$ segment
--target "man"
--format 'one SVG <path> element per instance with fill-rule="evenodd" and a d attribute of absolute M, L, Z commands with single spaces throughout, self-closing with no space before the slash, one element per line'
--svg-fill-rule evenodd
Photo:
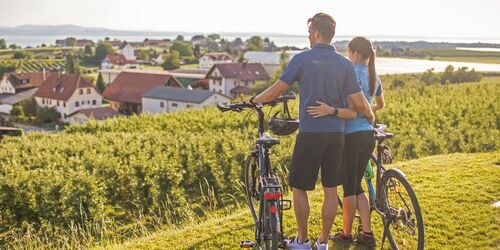
<path fill-rule="evenodd" d="M 264 103 L 274 100 L 291 84 L 297 81 L 300 89 L 299 130 L 296 140 L 289 177 L 289 184 L 293 189 L 293 199 L 298 231 L 298 235 L 289 240 L 288 245 L 291 249 L 310 249 L 308 234 L 309 202 L 307 192 L 314 189 L 320 168 L 324 197 L 322 208 L 322 223 L 320 236 L 315 243 L 316 249 L 328 249 L 328 237 L 335 217 L 338 204 L 336 187 L 342 183 L 339 172 L 343 154 L 345 121 L 337 117 L 338 108 L 329 116 L 314 118 L 307 114 L 307 107 L 321 103 L 325 103 L 333 107 L 340 107 L 347 108 L 349 102 L 373 123 L 374 116 L 361 90 L 353 64 L 337 52 L 334 47 L 330 45 L 335 32 L 336 23 L 330 15 L 322 13 L 318 13 L 308 20 L 309 38 L 311 49 L 296 55 L 287 66 L 278 80 L 274 84 L 257 96 L 249 100 L 253 103 Z"/>

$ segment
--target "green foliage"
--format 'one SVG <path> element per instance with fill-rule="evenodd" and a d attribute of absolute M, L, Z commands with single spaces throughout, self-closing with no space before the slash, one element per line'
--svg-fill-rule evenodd
<path fill-rule="evenodd" d="M 33 57 L 33 53 L 26 51 L 16 51 L 13 55 L 13 59 L 31 59 Z"/>
<path fill-rule="evenodd" d="M 90 45 L 86 45 L 84 49 L 84 54 L 92 56 L 93 54 L 93 50 L 91 46 Z"/>
<path fill-rule="evenodd" d="M 179 52 L 177 51 L 172 51 L 164 56 L 164 64 L 163 62 L 162 67 L 165 71 L 166 70 L 176 69 L 180 67 L 180 59 Z"/>
<path fill-rule="evenodd" d="M 96 86 L 99 91 L 99 93 L 103 93 L 105 88 L 106 88 L 105 83 L 104 81 L 101 73 L 99 73 L 96 83 Z"/>
<path fill-rule="evenodd" d="M 72 53 L 69 53 L 66 58 L 66 67 L 65 69 L 67 73 L 72 74 L 80 74 L 81 72 L 81 70 L 76 58 L 75 57 Z"/>
<path fill-rule="evenodd" d="M 95 54 L 94 61 L 95 64 L 100 64 L 105 57 L 110 54 L 113 54 L 114 51 L 112 47 L 108 42 L 104 41 L 100 41 L 97 46 L 95 50 Z"/>
<path fill-rule="evenodd" d="M 247 51 L 262 51 L 263 47 L 263 41 L 261 37 L 259 36 L 253 36 L 245 42 L 247 42 Z"/>
<path fill-rule="evenodd" d="M 0 146 L 0 217 L 5 225 L 14 227 L 28 223 L 39 225 L 45 223 L 64 228 L 73 223 L 79 224 L 87 220 L 110 218 L 128 221 L 138 215 L 148 216 L 167 213 L 172 221 L 177 221 L 188 208 L 201 213 L 206 193 L 199 185 L 206 185 L 212 191 L 210 206 L 218 208 L 244 200 L 241 189 L 242 163 L 248 151 L 252 148 L 256 133 L 256 117 L 252 116 L 248 123 L 242 123 L 246 113 L 220 113 L 215 107 L 204 109 L 152 116 L 145 115 L 107 120 L 102 123 L 92 121 L 85 125 L 69 127 L 64 134 L 29 134 L 23 137 L 5 139 Z M 394 76 L 382 76 L 387 106 L 376 114 L 378 122 L 388 124 L 388 131 L 395 133 L 396 137 L 387 142 L 391 148 L 396 160 L 455 152 L 490 152 L 498 150 L 499 127 L 497 115 L 500 111 L 500 105 L 496 97 L 500 95 L 500 80 L 496 78 L 484 78 L 480 84 L 442 85 L 423 86 L 420 82 L 420 75 L 397 76 L 406 82 L 405 88 L 390 89 Z M 273 148 L 272 163 L 286 170 L 290 163 L 295 137 L 280 137 L 281 143 Z M 290 105 L 293 114 L 297 114 L 298 105 L 298 100 Z M 127 211 L 118 216 L 116 211 Z"/>
<path fill-rule="evenodd" d="M 7 48 L 6 41 L 5 39 L 0 39 L 0 49 L 6 49 Z"/>
<path fill-rule="evenodd" d="M 398 168 L 405 173 L 417 195 L 422 210 L 425 227 L 425 249 L 498 249 L 498 242 L 500 238 L 498 219 L 499 210 L 490 206 L 500 197 L 500 171 L 498 171 L 498 160 L 500 153 L 496 153 L 442 155 L 392 164 L 389 168 Z M 253 239 L 253 220 L 248 208 L 245 206 L 240 209 L 233 209 L 226 214 L 216 214 L 197 223 L 190 223 L 180 228 L 168 228 L 139 239 L 131 239 L 125 243 L 98 249 L 160 249 L 167 245 L 174 249 L 238 249 L 240 239 Z M 320 235 L 320 223 L 323 194 L 321 187 L 317 186 L 315 190 L 308 193 L 311 205 L 309 235 Z M 296 227 L 293 209 L 284 212 L 284 235 L 296 235 Z M 372 228 L 377 240 L 381 240 L 383 233 L 383 227 L 378 213 L 372 212 Z M 372 249 L 356 244 L 340 244 L 329 241 L 330 248 L 351 250 L 355 249 L 364 250 Z M 338 210 L 331 232 L 337 232 L 342 229 L 342 211 Z M 404 245 L 404 249 L 417 249 L 411 245 Z M 473 191 L 464 194 L 465 189 L 472 187 Z M 385 249 L 390 249 L 386 238 Z M 358 220 L 355 220 L 353 228 L 356 228 Z"/>
<path fill-rule="evenodd" d="M 68 46 L 72 47 L 76 46 L 76 41 L 78 40 L 74 37 L 68 37 L 66 40 L 66 46 Z"/>
<path fill-rule="evenodd" d="M 17 69 L 21 67 L 21 62 L 19 61 L 15 61 L 12 60 L 8 61 L 0 61 L 0 76 L 1 76 L 5 73 L 11 72 L 15 72 Z"/>
<path fill-rule="evenodd" d="M 180 57 L 189 57 L 193 56 L 193 51 L 191 46 L 189 43 L 179 40 L 175 40 L 170 48 L 170 52 L 178 51 Z"/>

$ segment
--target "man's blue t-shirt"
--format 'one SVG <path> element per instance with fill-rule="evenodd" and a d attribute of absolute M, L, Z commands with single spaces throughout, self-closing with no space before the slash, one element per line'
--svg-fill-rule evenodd
<path fill-rule="evenodd" d="M 307 106 L 317 106 L 317 100 L 321 101 L 333 107 L 344 108 L 348 108 L 348 96 L 362 90 L 359 83 L 354 66 L 349 60 L 337 52 L 333 46 L 325 44 L 316 44 L 309 50 L 295 55 L 285 69 L 279 79 L 290 85 L 296 81 L 298 82 L 300 90 L 299 127 L 299 131 L 304 132 L 345 132 L 345 120 L 334 116 L 326 116 L 318 118 L 314 118 L 307 113 Z"/>
<path fill-rule="evenodd" d="M 345 128 L 345 134 L 363 131 L 372 131 L 373 127 L 368 120 L 363 114 L 358 113 L 358 116 L 354 119 L 346 121 Z M 363 64 L 357 64 L 355 67 L 357 75 L 361 85 L 362 90 L 365 97 L 368 101 L 368 103 L 372 103 L 373 96 L 370 96 L 370 86 L 368 72 L 368 67 Z M 380 96 L 382 93 L 382 88 L 379 77 L 377 79 L 374 94 L 376 96 Z"/>

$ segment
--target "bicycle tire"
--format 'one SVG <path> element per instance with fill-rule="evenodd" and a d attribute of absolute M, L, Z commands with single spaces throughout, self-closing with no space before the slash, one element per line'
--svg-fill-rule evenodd
<path fill-rule="evenodd" d="M 246 197 L 247 201 L 247 205 L 248 205 L 255 223 L 259 222 L 256 207 L 259 204 L 255 204 L 256 200 L 254 196 L 255 196 L 255 190 L 257 184 L 257 189 L 259 184 L 254 176 L 256 169 L 258 169 L 258 160 L 253 156 L 248 156 L 244 164 L 244 180 Z"/>
<path fill-rule="evenodd" d="M 420 206 L 416 195 L 413 189 L 403 173 L 396 169 L 389 169 L 383 174 L 382 179 L 382 187 L 384 191 L 384 195 L 383 199 L 385 199 L 384 204 L 389 204 L 383 206 L 383 212 L 386 216 L 394 212 L 394 208 L 389 207 L 391 206 L 387 193 L 390 187 L 391 187 L 389 182 L 392 178 L 396 179 L 400 183 L 401 183 L 407 193 L 412 205 L 414 216 L 416 220 L 417 240 L 417 249 L 420 250 L 424 249 L 424 229 L 423 218 Z M 392 249 L 400 249 L 398 242 L 397 235 L 390 231 L 396 230 L 393 225 L 389 225 L 387 236 Z M 397 191 L 398 195 L 405 201 L 399 191 Z M 408 218 L 404 219 L 408 221 Z M 407 216 L 405 212 L 405 217 Z M 403 243 L 405 240 L 403 238 Z"/>

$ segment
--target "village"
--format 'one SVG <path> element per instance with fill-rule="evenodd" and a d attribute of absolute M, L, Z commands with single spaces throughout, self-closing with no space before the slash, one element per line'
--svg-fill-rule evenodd
<path fill-rule="evenodd" d="M 281 50 L 266 38 L 253 37 L 245 42 L 238 38 L 232 42 L 228 42 L 216 35 L 197 35 L 186 41 L 180 36 L 173 41 L 169 39 L 145 39 L 141 42 L 130 42 L 106 38 L 97 42 L 86 39 L 78 39 L 71 37 L 56 40 L 53 49 L 61 48 L 65 68 L 42 68 L 37 71 L 22 71 L 4 72 L 0 80 L 0 112 L 4 118 L 21 124 L 32 125 L 36 119 L 38 125 L 56 124 L 56 128 L 77 124 L 87 123 L 91 119 L 98 121 L 119 116 L 168 113 L 194 108 L 201 108 L 219 103 L 228 103 L 235 98 L 253 93 L 254 86 L 266 86 L 283 64 L 288 62 L 300 50 Z M 93 71 L 79 65 L 93 64 L 98 66 Z M 104 59 L 98 58 L 99 52 Z"/>

